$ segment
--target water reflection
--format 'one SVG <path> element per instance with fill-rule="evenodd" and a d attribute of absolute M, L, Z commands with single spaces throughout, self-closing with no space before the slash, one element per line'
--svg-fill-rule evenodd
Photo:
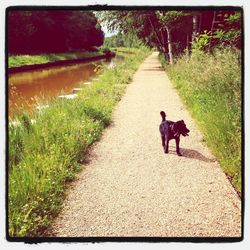
<path fill-rule="evenodd" d="M 20 73 L 9 74 L 9 86 L 8 90 L 9 98 L 8 102 L 9 104 L 9 116 L 12 117 L 21 109 L 31 112 L 37 105 L 38 100 L 41 101 L 41 100 L 46 101 L 63 93 L 65 94 L 72 93 L 72 89 L 75 87 L 79 87 L 84 81 L 88 81 L 96 75 L 96 68 L 104 62 L 99 61 L 94 63 L 87 63 L 68 66 L 54 67 L 50 69 L 35 70 L 26 72 Z"/>

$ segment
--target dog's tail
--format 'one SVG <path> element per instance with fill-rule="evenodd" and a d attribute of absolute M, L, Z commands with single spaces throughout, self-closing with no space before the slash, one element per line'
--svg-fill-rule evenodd
<path fill-rule="evenodd" d="M 160 114 L 162 118 L 163 121 L 166 120 L 166 113 L 163 111 L 161 111 Z"/>

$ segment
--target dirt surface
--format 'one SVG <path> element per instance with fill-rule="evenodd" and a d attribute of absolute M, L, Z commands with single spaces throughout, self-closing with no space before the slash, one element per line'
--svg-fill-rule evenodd
<path fill-rule="evenodd" d="M 161 66 L 157 57 L 157 53 L 153 53 L 144 62 L 136 73 L 133 80 L 113 114 L 113 125 L 106 129 L 100 142 L 95 145 L 91 154 L 91 161 L 79 175 L 69 191 L 62 211 L 52 226 L 53 236 L 80 237 L 105 236 L 152 236 L 175 237 L 205 236 L 224 237 L 241 236 L 241 202 L 238 196 L 207 147 L 202 141 L 202 136 L 191 117 L 184 107 Z M 161 119 L 159 113 L 162 109 L 167 112 L 167 119 L 175 121 L 183 119 L 191 132 L 189 137 L 181 138 L 180 146 L 183 157 L 176 156 L 175 148 L 175 141 L 170 141 L 170 154 L 164 154 L 158 129 Z"/>

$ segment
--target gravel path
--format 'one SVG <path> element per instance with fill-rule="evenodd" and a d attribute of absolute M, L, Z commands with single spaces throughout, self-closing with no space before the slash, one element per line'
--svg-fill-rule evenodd
<path fill-rule="evenodd" d="M 112 236 L 142 236 L 187 237 L 191 236 L 236 237 L 241 236 L 241 202 L 233 188 L 208 149 L 202 142 L 202 136 L 171 85 L 157 58 L 157 53 L 153 53 L 144 62 L 136 73 L 133 80 L 113 114 L 114 124 L 105 130 L 103 137 L 94 147 L 91 154 L 91 161 L 79 175 L 77 180 L 73 184 L 68 193 L 63 210 L 52 226 L 54 236 L 79 237 Z M 191 131 L 189 137 L 181 138 L 180 146 L 183 157 L 178 157 L 175 152 L 175 141 L 170 141 L 170 153 L 166 155 L 163 151 L 158 127 L 161 120 L 159 112 L 165 109 L 168 119 L 175 121 L 183 119 Z"/>

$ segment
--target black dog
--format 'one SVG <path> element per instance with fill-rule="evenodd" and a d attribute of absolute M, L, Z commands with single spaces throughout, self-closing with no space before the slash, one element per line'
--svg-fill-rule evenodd
<path fill-rule="evenodd" d="M 166 119 L 166 115 L 164 111 L 161 111 L 160 114 L 162 117 L 162 121 L 159 127 L 160 132 L 161 134 L 162 144 L 165 153 L 168 153 L 169 144 L 169 140 L 174 139 L 175 139 L 176 143 L 176 152 L 180 157 L 181 155 L 179 146 L 180 140 L 180 135 L 187 136 L 188 136 L 189 131 L 190 132 L 183 120 L 182 120 L 175 122 L 167 120 Z"/>

